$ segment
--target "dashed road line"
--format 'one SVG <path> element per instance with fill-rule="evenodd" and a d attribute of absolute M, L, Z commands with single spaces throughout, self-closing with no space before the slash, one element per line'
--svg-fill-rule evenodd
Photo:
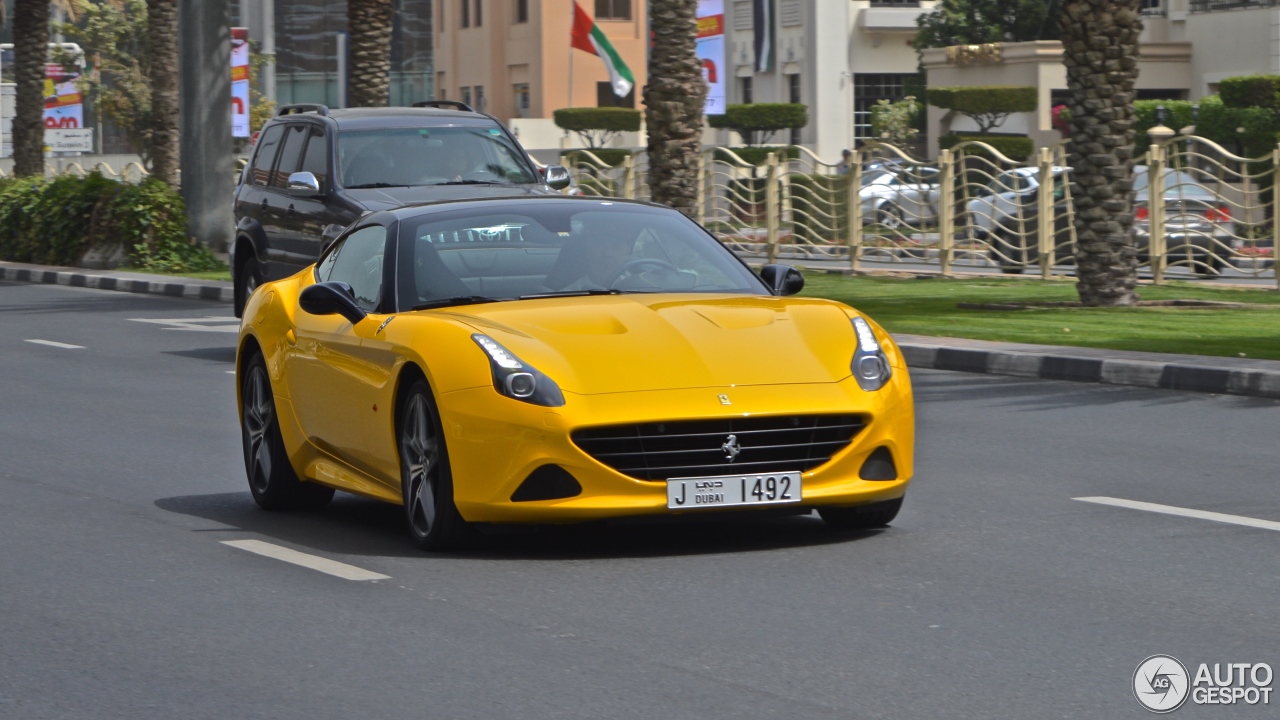
<path fill-rule="evenodd" d="M 25 342 L 41 345 L 66 349 L 84 349 L 84 346 L 77 345 L 41 339 L 26 339 Z"/>
<path fill-rule="evenodd" d="M 389 580 L 389 576 L 363 569 L 352 565 L 297 551 L 281 546 L 257 540 L 240 540 L 220 541 L 224 544 L 253 553 L 311 569 L 340 578 L 355 581 Z"/>
<path fill-rule="evenodd" d="M 1276 531 L 1280 531 L 1280 522 L 1266 520 L 1236 515 L 1213 512 L 1152 503 L 1100 496 L 1073 498 L 1074 500 L 1137 510 L 1199 519 Z"/>

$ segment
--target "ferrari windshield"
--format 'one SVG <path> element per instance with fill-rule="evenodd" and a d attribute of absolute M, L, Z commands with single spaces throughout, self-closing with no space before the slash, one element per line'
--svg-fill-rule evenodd
<path fill-rule="evenodd" d="M 536 181 L 520 150 L 500 128 L 491 124 L 479 126 L 421 127 L 342 131 L 338 137 L 339 168 L 343 186 L 350 189 L 403 186 L 474 183 L 532 183 Z"/>
<path fill-rule="evenodd" d="M 724 247 L 691 221 L 675 211 L 620 203 L 547 199 L 510 202 L 505 207 L 488 204 L 473 209 L 431 213 L 402 220 L 399 243 L 399 307 L 410 308 L 564 295 L 677 292 L 769 294 L 762 282 Z"/>

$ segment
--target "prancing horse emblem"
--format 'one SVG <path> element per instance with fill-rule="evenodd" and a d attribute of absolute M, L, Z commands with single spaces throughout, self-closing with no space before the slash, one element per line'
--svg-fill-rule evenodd
<path fill-rule="evenodd" d="M 729 435 L 726 441 L 722 444 L 721 449 L 725 454 L 728 461 L 733 462 L 740 453 L 742 449 L 737 439 L 736 435 Z"/>
<path fill-rule="evenodd" d="M 729 398 L 726 394 L 719 394 L 718 397 L 719 400 L 722 405 L 731 405 L 731 402 Z"/>

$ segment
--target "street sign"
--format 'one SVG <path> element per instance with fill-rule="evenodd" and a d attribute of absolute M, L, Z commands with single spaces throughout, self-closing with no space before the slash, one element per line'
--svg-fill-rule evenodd
<path fill-rule="evenodd" d="M 94 130 L 90 127 L 80 129 L 46 129 L 44 139 L 45 144 L 53 151 L 60 152 L 76 151 L 81 152 L 94 152 Z"/>

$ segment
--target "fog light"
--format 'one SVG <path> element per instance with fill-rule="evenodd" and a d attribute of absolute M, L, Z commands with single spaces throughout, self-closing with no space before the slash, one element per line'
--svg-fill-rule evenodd
<path fill-rule="evenodd" d="M 868 380 L 878 380 L 882 373 L 882 365 L 878 356 L 865 356 L 858 359 L 858 373 L 861 378 Z"/>
<path fill-rule="evenodd" d="M 536 379 L 532 374 L 525 372 L 509 374 L 505 379 L 506 389 L 513 396 L 519 398 L 525 398 L 530 396 L 536 391 Z"/>

